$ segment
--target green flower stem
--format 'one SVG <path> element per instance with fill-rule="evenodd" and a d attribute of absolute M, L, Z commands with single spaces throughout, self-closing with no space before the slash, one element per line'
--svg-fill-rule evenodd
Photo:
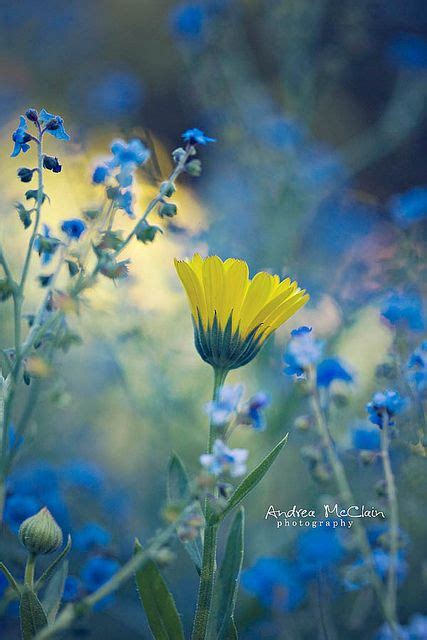
<path fill-rule="evenodd" d="M 126 582 L 131 579 L 137 570 L 143 568 L 149 560 L 153 559 L 163 546 L 168 543 L 175 533 L 176 528 L 185 515 L 186 509 L 184 509 L 178 519 L 157 535 L 156 539 L 145 548 L 136 554 L 108 581 L 93 593 L 87 596 L 77 603 L 66 605 L 53 623 L 36 634 L 34 640 L 46 640 L 54 637 L 61 631 L 68 629 L 76 619 L 88 614 L 95 605 L 104 598 L 110 595 L 116 591 Z"/>
<path fill-rule="evenodd" d="M 145 221 L 155 206 L 163 200 L 164 194 L 162 189 L 149 203 L 142 217 L 138 221 L 121 245 L 115 252 L 115 257 L 117 257 L 125 248 L 129 243 L 135 234 L 138 226 L 141 222 Z M 183 156 L 177 164 L 174 170 L 166 181 L 165 190 L 167 191 L 168 187 L 172 186 L 180 174 L 184 171 L 185 165 L 191 153 L 192 146 L 188 145 Z"/>
<path fill-rule="evenodd" d="M 387 601 L 390 612 L 392 612 L 394 619 L 397 619 L 396 611 L 397 607 L 397 559 L 398 549 L 399 523 L 397 497 L 395 482 L 390 460 L 389 449 L 389 419 L 385 414 L 381 431 L 381 450 L 383 466 L 390 512 L 390 565 L 387 580 Z"/>
<path fill-rule="evenodd" d="M 218 523 L 212 523 L 213 509 L 208 499 L 205 499 L 204 510 L 205 521 L 202 564 L 196 610 L 193 627 L 192 640 L 204 640 L 206 635 L 210 608 L 213 590 L 216 568 L 216 554 L 218 527 Z M 228 370 L 214 369 L 214 378 L 213 401 L 217 401 L 228 373 Z M 216 427 L 210 419 L 208 445 L 207 450 L 210 455 L 212 453 Z"/>
<path fill-rule="evenodd" d="M 338 455 L 329 431 L 328 425 L 322 410 L 316 382 L 316 373 L 313 366 L 307 372 L 307 377 L 310 389 L 310 397 L 311 405 L 319 434 L 337 485 L 341 499 L 346 507 L 356 504 L 348 481 L 344 467 Z M 390 607 L 384 595 L 383 585 L 375 570 L 371 549 L 364 527 L 358 519 L 353 519 L 353 529 L 359 549 L 370 572 L 371 583 L 383 611 L 384 616 L 391 628 L 395 640 L 399 640 L 398 625 L 395 612 Z"/>
<path fill-rule="evenodd" d="M 27 559 L 24 578 L 24 583 L 29 589 L 34 590 L 34 579 L 35 569 L 36 555 L 29 552 Z"/>

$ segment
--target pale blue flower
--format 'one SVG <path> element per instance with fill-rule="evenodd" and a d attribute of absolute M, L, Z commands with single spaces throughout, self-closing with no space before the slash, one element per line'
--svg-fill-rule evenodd
<path fill-rule="evenodd" d="M 24 116 L 21 115 L 19 125 L 12 135 L 12 139 L 14 143 L 14 148 L 12 152 L 11 157 L 16 157 L 21 151 L 24 153 L 28 151 L 31 146 L 27 143 L 31 140 L 31 136 L 27 132 L 27 128 L 28 126 Z"/>
<path fill-rule="evenodd" d="M 217 426 L 223 425 L 229 422 L 234 416 L 238 410 L 238 406 L 241 400 L 244 389 L 243 385 L 238 385 L 232 386 L 226 385 L 221 388 L 218 399 L 210 402 L 205 405 L 205 409 L 211 420 L 214 425 Z"/>
<path fill-rule="evenodd" d="M 248 451 L 244 449 L 230 449 L 222 440 L 218 439 L 214 442 L 212 454 L 204 454 L 200 456 L 200 461 L 203 467 L 211 473 L 217 476 L 221 474 L 226 473 L 233 477 L 237 477 L 245 474 L 246 470 L 246 462 L 248 455 Z"/>
<path fill-rule="evenodd" d="M 305 326 L 296 329 L 291 332 L 291 339 L 289 342 L 284 355 L 284 362 L 285 364 L 284 373 L 288 375 L 293 375 L 302 376 L 308 367 L 317 363 L 321 356 L 322 350 L 322 343 L 314 339 L 312 333 L 312 329 Z"/>
<path fill-rule="evenodd" d="M 60 140 L 64 140 L 68 141 L 70 137 L 66 132 L 63 125 L 64 121 L 61 116 L 48 113 L 45 109 L 41 109 L 39 116 L 39 120 L 45 128 L 46 132 L 50 134 L 56 138 Z"/>

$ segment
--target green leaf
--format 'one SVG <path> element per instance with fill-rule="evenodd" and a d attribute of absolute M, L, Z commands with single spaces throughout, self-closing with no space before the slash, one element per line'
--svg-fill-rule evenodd
<path fill-rule="evenodd" d="M 212 604 L 209 619 L 208 636 L 209 640 L 231 640 L 237 637 L 237 631 L 234 622 L 234 613 L 243 559 L 244 545 L 244 511 L 242 506 L 235 516 L 231 524 L 222 563 L 215 582 Z"/>
<path fill-rule="evenodd" d="M 72 544 L 71 536 L 68 535 L 67 543 L 63 550 L 53 561 L 49 567 L 48 567 L 37 581 L 35 585 L 35 591 L 37 592 L 50 577 L 52 576 L 60 562 L 66 557 L 69 552 L 71 548 Z"/>
<path fill-rule="evenodd" d="M 184 636 L 182 624 L 172 595 L 169 590 L 157 566 L 154 561 L 150 560 L 140 569 L 136 573 L 136 581 L 138 593 L 147 616 L 148 622 L 153 636 L 155 640 L 184 640 Z M 140 551 L 142 547 L 138 541 L 135 542 L 135 552 Z"/>
<path fill-rule="evenodd" d="M 53 576 L 48 584 L 43 600 L 43 608 L 47 616 L 48 624 L 52 624 L 55 620 L 57 614 L 62 600 L 65 583 L 68 573 L 68 562 L 65 560 L 58 570 Z"/>
<path fill-rule="evenodd" d="M 20 617 L 22 637 L 23 640 L 31 640 L 41 630 L 48 625 L 45 613 L 41 604 L 35 593 L 27 589 L 22 593 L 20 601 Z"/>
<path fill-rule="evenodd" d="M 190 496 L 190 483 L 184 466 L 180 458 L 176 453 L 172 453 L 168 468 L 168 473 L 167 496 L 169 502 L 186 502 Z"/>
<path fill-rule="evenodd" d="M 191 491 L 190 482 L 182 460 L 176 453 L 172 453 L 168 468 L 168 474 L 167 493 L 168 501 L 172 503 L 182 503 L 183 507 L 190 499 Z M 200 574 L 202 563 L 202 542 L 200 534 L 194 540 L 188 541 L 181 541 L 184 547 L 194 564 L 199 574 Z M 200 507 L 200 515 L 202 511 Z"/>
<path fill-rule="evenodd" d="M 212 522 L 214 523 L 220 521 L 230 512 L 255 488 L 265 475 L 279 454 L 281 450 L 286 443 L 288 438 L 288 433 L 284 437 L 274 448 L 252 472 L 247 475 L 231 496 L 225 509 L 221 513 L 213 515 Z"/>

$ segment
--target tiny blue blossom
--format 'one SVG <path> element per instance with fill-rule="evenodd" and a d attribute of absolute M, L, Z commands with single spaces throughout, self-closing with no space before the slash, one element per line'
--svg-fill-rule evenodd
<path fill-rule="evenodd" d="M 66 579 L 64 586 L 64 592 L 63 590 L 62 600 L 66 603 L 73 602 L 77 600 L 81 589 L 81 583 L 79 579 L 74 576 L 68 575 Z"/>
<path fill-rule="evenodd" d="M 306 597 L 306 590 L 304 581 L 296 564 L 280 558 L 270 557 L 258 559 L 254 566 L 242 572 L 241 582 L 243 587 L 252 595 L 258 598 L 263 605 L 274 609 L 278 611 L 291 611 L 298 607 Z"/>
<path fill-rule="evenodd" d="M 405 327 L 415 331 L 423 331 L 425 326 L 423 303 L 421 298 L 418 293 L 414 292 L 409 294 L 392 293 L 383 304 L 381 311 L 382 316 L 388 320 L 392 325 Z"/>
<path fill-rule="evenodd" d="M 126 191 L 122 191 L 116 196 L 115 203 L 118 208 L 126 212 L 131 219 L 135 217 L 133 210 L 133 195 L 131 191 L 127 190 Z"/>
<path fill-rule="evenodd" d="M 179 5 L 172 13 L 171 18 L 172 28 L 176 36 L 187 41 L 199 41 L 203 35 L 206 21 L 206 11 L 200 4 L 192 3 Z"/>
<path fill-rule="evenodd" d="M 302 575 L 307 578 L 313 578 L 321 571 L 328 571 L 341 561 L 344 556 L 344 548 L 340 540 L 339 536 L 334 529 L 312 529 L 303 533 L 298 537 L 297 546 L 297 562 Z"/>
<path fill-rule="evenodd" d="M 226 385 L 221 388 L 218 399 L 210 402 L 205 405 L 206 412 L 215 426 L 220 426 L 229 422 L 237 411 L 238 405 L 241 400 L 244 389 L 243 385 Z"/>
<path fill-rule="evenodd" d="M 388 58 L 391 63 L 399 67 L 414 70 L 422 70 L 427 68 L 427 40 L 421 37 L 411 34 L 402 34 L 395 38 L 390 44 L 387 51 Z"/>
<path fill-rule="evenodd" d="M 92 593 L 103 585 L 115 575 L 120 568 L 118 561 L 112 558 L 101 555 L 95 555 L 88 559 L 88 560 L 83 567 L 80 574 L 85 590 Z M 101 607 L 109 604 L 113 600 L 112 596 L 108 596 L 99 603 Z"/>
<path fill-rule="evenodd" d="M 11 157 L 16 157 L 21 151 L 24 153 L 28 151 L 31 146 L 27 143 L 31 140 L 31 136 L 27 132 L 27 128 L 28 126 L 24 116 L 21 115 L 19 125 L 12 135 L 12 139 L 14 143 L 14 148 L 12 152 Z"/>
<path fill-rule="evenodd" d="M 269 395 L 263 392 L 258 392 L 251 397 L 241 412 L 239 412 L 239 421 L 250 426 L 256 431 L 263 431 L 266 427 L 266 422 L 264 414 L 264 409 L 270 405 L 271 401 Z"/>
<path fill-rule="evenodd" d="M 375 636 L 375 640 L 395 640 L 396 636 L 396 631 L 392 629 L 388 623 L 384 623 L 380 628 Z M 397 631 L 399 640 L 414 640 L 410 634 L 407 628 L 401 625 L 397 625 Z"/>
<path fill-rule="evenodd" d="M 90 551 L 108 546 L 111 541 L 111 534 L 102 527 L 96 523 L 88 523 L 81 529 L 74 534 L 73 539 L 74 547 L 83 552 Z"/>
<path fill-rule="evenodd" d="M 408 627 L 410 635 L 411 640 L 427 640 L 427 615 L 415 614 L 410 619 Z"/>
<path fill-rule="evenodd" d="M 335 380 L 349 383 L 353 381 L 353 376 L 338 358 L 327 358 L 318 364 L 317 371 L 317 384 L 321 387 L 329 387 Z"/>
<path fill-rule="evenodd" d="M 411 355 L 408 361 L 407 367 L 408 369 L 407 376 L 409 381 L 416 389 L 420 393 L 424 393 L 427 389 L 427 341 L 423 341 L 415 351 Z"/>
<path fill-rule="evenodd" d="M 98 184 L 104 184 L 106 179 L 110 174 L 110 169 L 108 166 L 104 165 L 100 165 L 95 168 L 95 169 L 93 173 L 92 178 L 93 183 Z"/>
<path fill-rule="evenodd" d="M 427 186 L 417 186 L 401 194 L 396 195 L 391 198 L 388 205 L 392 216 L 396 222 L 405 227 L 427 218 Z"/>
<path fill-rule="evenodd" d="M 224 473 L 228 473 L 233 477 L 237 477 L 245 474 L 246 470 L 246 462 L 248 455 L 248 451 L 244 449 L 230 449 L 222 440 L 218 439 L 214 442 L 212 454 L 204 454 L 200 456 L 200 461 L 203 467 L 213 474 L 217 476 Z"/>
<path fill-rule="evenodd" d="M 368 567 L 364 558 L 358 557 L 346 570 L 344 580 L 344 585 L 347 590 L 354 591 L 359 589 L 369 584 L 370 580 Z M 385 550 L 380 548 L 375 548 L 372 553 L 373 566 L 378 576 L 382 581 L 386 581 L 390 568 L 391 560 L 390 553 Z M 396 573 L 398 584 L 403 582 L 407 574 L 408 566 L 403 552 L 399 551 L 396 558 Z"/>
<path fill-rule="evenodd" d="M 367 428 L 357 428 L 352 431 L 352 444 L 355 449 L 362 451 L 378 451 L 380 448 L 380 433 L 378 429 L 366 427 Z"/>
<path fill-rule="evenodd" d="M 284 355 L 284 362 L 285 364 L 284 373 L 288 375 L 295 375 L 300 376 L 304 375 L 305 371 L 309 366 L 317 363 L 321 356 L 322 350 L 322 344 L 314 339 L 312 335 L 312 329 L 305 326 L 296 329 L 291 332 L 291 339 L 289 342 Z"/>
<path fill-rule="evenodd" d="M 381 428 L 383 427 L 385 415 L 387 416 L 391 427 L 394 423 L 392 418 L 397 414 L 401 412 L 404 407 L 404 401 L 397 391 L 387 390 L 383 392 L 378 392 L 374 394 L 372 400 L 366 406 L 369 419 L 372 423 L 377 425 Z"/>
<path fill-rule="evenodd" d="M 38 234 L 34 242 L 34 250 L 38 253 L 41 258 L 42 265 L 46 265 L 50 262 L 58 247 L 61 242 L 57 239 L 52 237 L 50 233 L 50 229 L 47 224 L 43 224 L 42 229 L 42 233 Z"/>
<path fill-rule="evenodd" d="M 206 136 L 203 131 L 197 128 L 192 128 L 194 129 L 189 129 L 185 131 L 182 135 L 183 140 L 187 143 L 192 145 L 199 144 L 206 145 L 207 143 L 216 142 L 216 139 Z"/>
<path fill-rule="evenodd" d="M 45 109 L 41 109 L 39 116 L 39 120 L 45 128 L 46 132 L 50 134 L 56 138 L 56 139 L 69 141 L 70 137 L 66 132 L 63 125 L 64 121 L 61 116 L 48 113 Z"/>
<path fill-rule="evenodd" d="M 115 167 L 120 166 L 122 167 L 127 164 L 130 163 L 135 166 L 143 165 L 150 157 L 150 150 L 138 139 L 132 139 L 127 143 L 120 139 L 119 139 L 112 142 L 111 149 L 113 158 L 110 164 Z"/>
<path fill-rule="evenodd" d="M 86 227 L 85 223 L 80 219 L 71 219 L 63 222 L 61 226 L 61 230 L 71 239 L 78 240 L 84 231 L 85 231 Z"/>

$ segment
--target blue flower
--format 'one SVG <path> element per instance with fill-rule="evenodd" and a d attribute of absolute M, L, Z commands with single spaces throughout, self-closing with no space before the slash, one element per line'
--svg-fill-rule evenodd
<path fill-rule="evenodd" d="M 16 157 L 21 151 L 24 153 L 28 151 L 31 146 L 27 143 L 31 140 L 31 136 L 27 132 L 27 123 L 24 116 L 21 115 L 19 125 L 12 135 L 12 139 L 14 143 L 14 148 L 12 152 L 11 157 Z"/>
<path fill-rule="evenodd" d="M 64 586 L 64 589 L 62 599 L 65 603 L 73 602 L 77 600 L 81 589 L 81 583 L 79 579 L 74 576 L 70 575 L 66 579 Z"/>
<path fill-rule="evenodd" d="M 84 231 L 85 231 L 86 227 L 85 223 L 80 219 L 71 219 L 63 222 L 61 226 L 61 230 L 71 239 L 78 240 Z"/>
<path fill-rule="evenodd" d="M 187 143 L 192 145 L 199 144 L 205 145 L 206 143 L 216 142 L 216 139 L 206 136 L 203 131 L 197 128 L 192 128 L 194 129 L 189 129 L 185 131 L 182 135 L 183 140 Z"/>
<path fill-rule="evenodd" d="M 237 411 L 238 405 L 241 400 L 244 388 L 243 385 L 238 385 L 232 386 L 226 385 L 221 388 L 218 400 L 209 402 L 205 405 L 205 409 L 211 420 L 215 426 L 220 426 L 226 424 L 233 418 Z"/>
<path fill-rule="evenodd" d="M 338 535 L 334 529 L 312 529 L 303 533 L 298 537 L 297 546 L 297 562 L 302 575 L 308 578 L 316 577 L 319 571 L 325 571 L 329 570 L 339 563 L 344 558 L 344 549 Z"/>
<path fill-rule="evenodd" d="M 45 109 L 41 109 L 39 116 L 39 120 L 44 127 L 46 131 L 57 139 L 62 140 L 69 140 L 70 136 L 66 133 L 63 124 L 64 120 L 61 116 L 48 113 Z"/>
<path fill-rule="evenodd" d="M 123 210 L 127 213 L 130 218 L 133 218 L 135 215 L 133 211 L 133 195 L 131 191 L 127 190 L 119 193 L 115 199 L 115 203 L 116 207 Z"/>
<path fill-rule="evenodd" d="M 204 33 L 204 29 L 206 21 L 206 13 L 204 9 L 200 4 L 192 3 L 179 5 L 173 12 L 171 16 L 171 21 L 173 30 L 176 35 L 184 40 L 191 41 L 196 41 L 200 40 Z"/>
<path fill-rule="evenodd" d="M 378 430 L 374 428 L 365 427 L 367 428 L 357 428 L 352 431 L 352 443 L 354 448 L 363 451 L 378 451 L 380 448 L 380 434 Z"/>
<path fill-rule="evenodd" d="M 383 392 L 378 392 L 374 394 L 371 401 L 366 406 L 367 413 L 370 421 L 382 428 L 384 423 L 384 419 L 387 415 L 391 427 L 394 423 L 392 418 L 397 414 L 401 412 L 404 407 L 405 403 L 402 397 L 395 391 L 387 390 Z"/>
<path fill-rule="evenodd" d="M 114 71 L 106 76 L 101 76 L 99 80 L 95 85 L 91 84 L 87 96 L 89 112 L 93 117 L 97 117 L 99 113 L 102 113 L 103 119 L 113 120 L 119 117 L 129 117 L 135 114 L 142 104 L 144 96 L 144 92 L 138 76 L 128 72 L 120 71 Z"/>
<path fill-rule="evenodd" d="M 285 364 L 284 373 L 288 375 L 293 375 L 302 376 L 310 365 L 316 364 L 321 357 L 322 349 L 322 343 L 314 339 L 311 333 L 313 329 L 303 326 L 291 332 L 291 339 L 289 342 L 284 355 L 284 362 Z"/>
<path fill-rule="evenodd" d="M 57 249 L 60 243 L 59 239 L 53 238 L 50 234 L 50 228 L 45 224 L 43 224 L 42 228 L 43 232 L 38 234 L 34 242 L 34 250 L 38 252 L 39 256 L 41 257 L 41 261 L 43 265 L 47 265 L 51 260 Z"/>
<path fill-rule="evenodd" d="M 106 179 L 110 174 L 110 169 L 108 166 L 104 165 L 100 165 L 95 168 L 95 169 L 92 176 L 92 181 L 96 184 L 104 184 Z"/>
<path fill-rule="evenodd" d="M 18 532 L 20 525 L 24 520 L 38 512 L 41 507 L 41 503 L 35 498 L 28 495 L 21 495 L 17 494 L 8 496 L 6 500 L 4 515 L 4 519 L 5 521 L 13 532 Z"/>
<path fill-rule="evenodd" d="M 407 376 L 409 381 L 416 389 L 420 393 L 424 393 L 427 389 L 427 341 L 423 341 L 419 346 L 412 354 L 409 359 L 407 364 L 408 372 Z"/>
<path fill-rule="evenodd" d="M 110 164 L 115 167 L 120 166 L 122 167 L 127 164 L 130 163 L 135 166 L 144 164 L 150 158 L 150 150 L 138 139 L 132 139 L 127 143 L 120 139 L 113 141 L 111 146 L 111 150 L 113 154 L 113 158 Z"/>
<path fill-rule="evenodd" d="M 243 587 L 252 595 L 257 597 L 264 606 L 273 608 L 277 610 L 286 612 L 293 610 L 300 605 L 306 596 L 306 591 L 304 582 L 301 578 L 298 568 L 295 564 L 280 558 L 267 557 L 258 559 L 254 566 L 242 572 L 241 582 Z"/>
<path fill-rule="evenodd" d="M 369 569 L 364 558 L 358 557 L 350 566 L 346 568 L 344 580 L 344 585 L 348 591 L 354 591 L 366 586 L 370 583 Z M 385 582 L 389 573 L 391 561 L 391 557 L 389 552 L 380 548 L 375 548 L 372 553 L 373 564 L 375 571 L 380 579 Z M 396 558 L 396 573 L 398 584 L 403 582 L 407 574 L 408 566 L 403 552 L 399 551 Z"/>
<path fill-rule="evenodd" d="M 414 292 L 408 294 L 392 293 L 383 304 L 381 311 L 382 316 L 388 320 L 392 325 L 406 327 L 414 331 L 423 331 L 425 326 L 423 303 L 421 298 L 418 293 Z"/>
<path fill-rule="evenodd" d="M 96 555 L 89 558 L 89 559 L 82 568 L 80 576 L 84 584 L 84 588 L 90 593 L 92 593 L 111 579 L 117 572 L 120 568 L 118 561 L 112 558 L 101 555 Z M 112 596 L 108 596 L 99 603 L 101 607 L 109 604 L 113 598 Z"/>
<path fill-rule="evenodd" d="M 410 635 L 411 640 L 427 640 L 427 615 L 415 614 L 410 619 L 408 627 Z"/>
<path fill-rule="evenodd" d="M 399 67 L 416 70 L 417 69 L 427 69 L 427 40 L 421 37 L 411 34 L 403 34 L 396 37 L 390 44 L 387 51 L 388 58 L 391 63 Z"/>
<path fill-rule="evenodd" d="M 266 422 L 263 410 L 270 405 L 271 401 L 269 395 L 263 392 L 258 392 L 250 398 L 243 411 L 239 412 L 239 420 L 244 424 L 248 424 L 256 431 L 261 431 L 265 430 Z"/>
<path fill-rule="evenodd" d="M 388 623 L 384 623 L 380 628 L 375 636 L 375 640 L 395 640 L 396 636 L 396 631 L 392 630 Z M 415 640 L 410 634 L 407 628 L 401 625 L 397 625 L 397 629 L 399 640 Z"/>
<path fill-rule="evenodd" d="M 396 222 L 406 227 L 413 223 L 419 222 L 427 217 L 427 186 L 417 186 L 401 194 L 393 196 L 389 202 L 389 208 L 392 216 Z"/>
<path fill-rule="evenodd" d="M 248 451 L 244 449 L 230 449 L 222 440 L 218 439 L 214 442 L 212 454 L 204 454 L 200 456 L 200 461 L 203 467 L 216 476 L 225 473 L 229 473 L 231 477 L 237 477 L 245 474 L 246 470 L 246 462 L 248 455 Z"/>
<path fill-rule="evenodd" d="M 84 460 L 75 460 L 67 465 L 62 471 L 63 478 L 69 487 L 78 489 L 78 491 L 84 490 L 95 495 L 101 491 L 104 481 L 104 477 L 100 469 L 95 465 Z"/>
<path fill-rule="evenodd" d="M 340 380 L 349 383 L 353 381 L 353 376 L 343 365 L 337 358 L 328 358 L 319 363 L 317 370 L 317 385 L 325 387 L 329 387 L 333 381 Z"/>
<path fill-rule="evenodd" d="M 91 551 L 94 549 L 108 546 L 111 541 L 111 534 L 98 524 L 94 523 L 88 523 L 81 529 L 75 533 L 73 537 L 74 547 L 80 551 L 84 552 Z"/>

